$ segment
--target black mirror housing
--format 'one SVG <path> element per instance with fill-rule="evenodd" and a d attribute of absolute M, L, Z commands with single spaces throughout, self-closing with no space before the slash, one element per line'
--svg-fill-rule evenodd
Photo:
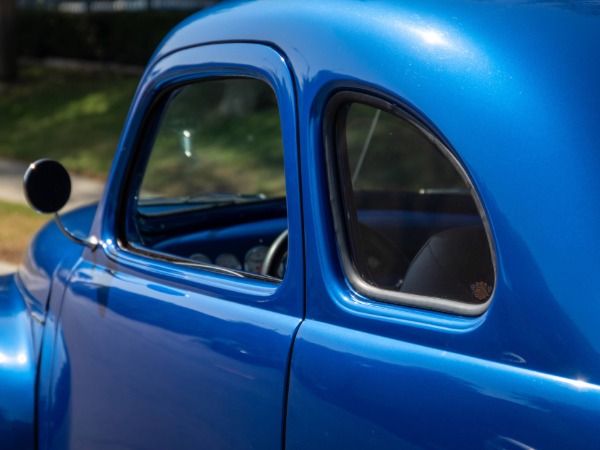
<path fill-rule="evenodd" d="M 26 199 L 32 208 L 42 214 L 55 213 L 64 207 L 69 199 L 71 192 L 71 180 L 67 171 L 59 162 L 48 159 L 42 159 L 30 164 L 24 176 L 24 191 Z"/>

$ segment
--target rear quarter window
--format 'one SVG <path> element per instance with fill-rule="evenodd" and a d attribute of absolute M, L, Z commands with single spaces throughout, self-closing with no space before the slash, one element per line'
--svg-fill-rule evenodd
<path fill-rule="evenodd" d="M 478 315 L 485 310 L 493 294 L 495 283 L 494 261 L 482 206 L 466 173 L 452 153 L 430 132 L 402 110 L 381 99 L 358 93 L 342 93 L 335 96 L 327 108 L 325 130 L 330 188 L 335 199 L 333 211 L 343 268 L 351 284 L 361 293 L 376 300 L 466 315 Z"/>

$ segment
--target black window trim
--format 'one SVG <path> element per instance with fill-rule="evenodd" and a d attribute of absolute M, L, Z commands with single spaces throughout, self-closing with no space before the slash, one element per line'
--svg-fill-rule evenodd
<path fill-rule="evenodd" d="M 399 102 L 381 97 L 369 92 L 354 90 L 344 90 L 334 93 L 326 104 L 323 119 L 323 133 L 329 193 L 334 227 L 341 265 L 349 283 L 359 294 L 376 301 L 458 315 L 472 317 L 480 316 L 487 310 L 496 293 L 497 271 L 495 248 L 490 228 L 485 210 L 473 184 L 465 169 L 456 157 L 436 135 L 402 107 L 398 106 Z M 423 133 L 427 138 L 450 162 L 465 182 L 474 200 L 485 230 L 490 249 L 494 274 L 494 290 L 489 299 L 479 304 L 470 304 L 454 300 L 389 290 L 371 285 L 362 278 L 353 264 L 350 251 L 351 242 L 348 235 L 347 222 L 346 214 L 353 215 L 352 211 L 348 211 L 344 204 L 346 196 L 342 192 L 343 186 L 339 173 L 338 142 L 340 121 L 338 117 L 343 112 L 344 104 L 359 103 L 379 109 L 409 122 Z"/>

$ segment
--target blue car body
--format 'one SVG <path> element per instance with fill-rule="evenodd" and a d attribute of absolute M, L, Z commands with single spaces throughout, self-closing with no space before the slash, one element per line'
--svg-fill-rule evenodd
<path fill-rule="evenodd" d="M 101 202 L 63 216 L 66 227 L 77 234 L 97 236 L 101 244 L 94 250 L 70 242 L 54 224 L 48 224 L 33 240 L 17 273 L 0 280 L 0 426 L 3 448 L 315 448 L 459 448 L 464 449 L 599 448 L 600 414 L 600 258 L 600 210 L 593 199 L 600 190 L 599 116 L 600 94 L 600 7 L 592 1 L 306 1 L 230 1 L 194 15 L 175 28 L 154 53 L 136 94 Z M 285 163 L 286 221 L 273 207 L 263 225 L 271 239 L 287 229 L 287 265 L 281 282 L 171 260 L 161 252 L 219 238 L 219 234 L 188 233 L 145 253 L 125 244 L 139 157 L 148 146 L 144 139 L 161 125 L 154 118 L 164 93 L 201 79 L 225 79 L 229 77 L 258 79 L 269 85 L 277 98 Z M 349 251 L 338 230 L 344 227 L 330 165 L 328 112 L 343 93 L 376 106 L 383 103 L 413 123 L 445 152 L 474 193 L 490 246 L 494 271 L 493 295 L 475 306 L 404 295 L 392 301 L 350 275 L 357 267 L 343 260 Z M 228 233 L 246 237 L 253 233 L 253 222 L 245 222 Z M 382 224 L 389 215 L 374 212 L 370 220 Z M 456 216 L 453 227 L 470 225 L 467 219 Z M 242 214 L 255 214 L 250 204 Z"/>

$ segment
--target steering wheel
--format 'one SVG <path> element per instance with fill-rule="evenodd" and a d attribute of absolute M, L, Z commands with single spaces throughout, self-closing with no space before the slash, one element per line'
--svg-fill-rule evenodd
<path fill-rule="evenodd" d="M 286 229 L 273 241 L 264 259 L 262 267 L 261 274 L 281 279 L 284 277 L 287 266 L 288 250 L 288 230 Z"/>
<path fill-rule="evenodd" d="M 362 275 L 370 282 L 384 288 L 398 289 L 401 285 L 402 281 L 410 262 L 399 247 L 390 239 L 381 233 L 365 224 L 358 223 L 358 253 L 357 257 L 361 260 Z M 271 245 L 264 260 L 261 274 L 282 279 L 287 268 L 288 248 L 288 230 L 286 229 L 277 237 Z"/>

